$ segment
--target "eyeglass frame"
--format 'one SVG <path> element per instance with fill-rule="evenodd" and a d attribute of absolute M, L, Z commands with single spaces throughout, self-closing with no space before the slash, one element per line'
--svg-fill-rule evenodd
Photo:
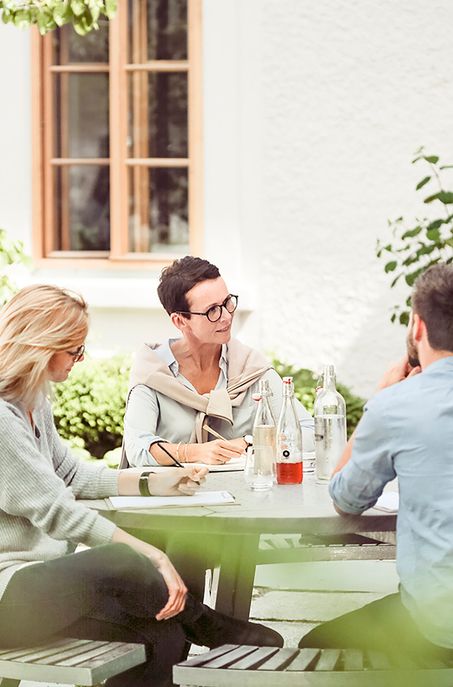
<path fill-rule="evenodd" d="M 209 322 L 213 323 L 217 322 L 221 319 L 222 315 L 222 309 L 224 308 L 229 314 L 233 314 L 237 308 L 238 304 L 238 295 L 233 294 L 229 294 L 222 303 L 211 306 L 206 312 L 182 311 L 177 311 L 177 314 L 188 315 L 196 315 L 205 316 Z M 220 313 L 218 318 L 212 321 L 207 314 L 214 308 L 220 308 Z M 231 312 L 226 308 L 226 304 L 228 300 L 233 298 L 236 299 L 235 307 Z"/>
<path fill-rule="evenodd" d="M 74 362 L 75 363 L 81 360 L 85 353 L 86 347 L 85 349 L 85 344 L 81 344 L 76 350 L 77 351 L 64 351 L 73 358 Z"/>

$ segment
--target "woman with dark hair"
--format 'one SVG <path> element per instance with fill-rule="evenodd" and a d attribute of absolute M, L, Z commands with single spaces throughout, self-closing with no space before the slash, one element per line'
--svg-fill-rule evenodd
<path fill-rule="evenodd" d="M 186 256 L 162 271 L 158 292 L 162 304 L 181 336 L 158 344 L 146 344 L 139 350 L 132 370 L 125 422 L 125 452 L 130 465 L 150 465 L 199 462 L 209 464 L 224 463 L 242 454 L 248 445 L 245 436 L 251 433 L 255 411 L 253 396 L 260 380 L 268 380 L 272 392 L 271 403 L 278 417 L 282 396 L 281 379 L 261 354 L 231 337 L 231 328 L 239 296 L 230 293 L 216 266 L 201 258 Z M 306 449 L 313 449 L 313 419 L 301 403 L 297 404 Z"/>
<path fill-rule="evenodd" d="M 0 311 L 0 476 L 0 647 L 13 647 L 45 641 L 59 636 L 144 643 L 147 648 L 147 662 L 108 681 L 109 687 L 170 687 L 172 665 L 184 656 L 186 641 L 192 641 L 212 647 L 230 641 L 253 644 L 282 645 L 281 635 L 265 627 L 233 619 L 215 612 L 194 599 L 167 555 L 151 544 L 140 541 L 75 499 L 101 498 L 116 494 L 193 494 L 207 470 L 194 468 L 158 474 L 132 470 L 118 471 L 77 461 L 58 437 L 47 397 L 49 382 L 64 382 L 75 363 L 83 359 L 88 323 L 87 306 L 81 297 L 57 287 L 36 285 L 21 290 Z M 79 541 L 91 548 L 80 552 L 69 553 Z"/>

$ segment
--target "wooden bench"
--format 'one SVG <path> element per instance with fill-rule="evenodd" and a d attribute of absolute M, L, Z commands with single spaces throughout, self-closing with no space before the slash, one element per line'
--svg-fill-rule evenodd
<path fill-rule="evenodd" d="M 173 666 L 173 678 L 176 685 L 205 687 L 309 687 L 451 687 L 453 683 L 453 664 L 446 664 L 439 660 L 425 664 L 420 660 L 419 664 L 402 655 L 390 658 L 381 653 L 372 651 L 365 652 L 355 649 L 303 649 L 225 645 Z"/>
<path fill-rule="evenodd" d="M 141 644 L 73 639 L 63 639 L 50 644 L 32 647 L 0 650 L 0 687 L 17 687 L 21 680 L 41 682 L 54 682 L 67 684 L 91 686 L 99 683 L 145 661 L 145 648 Z"/>
<path fill-rule="evenodd" d="M 327 537 L 320 535 L 279 534 L 261 535 L 255 564 L 326 561 L 363 560 L 393 560 L 396 554 L 395 537 L 394 533 L 376 532 L 365 535 L 356 534 L 331 535 Z"/>

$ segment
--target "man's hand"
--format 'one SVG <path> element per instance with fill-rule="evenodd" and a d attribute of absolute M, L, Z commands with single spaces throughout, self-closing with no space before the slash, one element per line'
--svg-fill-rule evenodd
<path fill-rule="evenodd" d="M 383 376 L 378 386 L 379 390 L 389 387 L 405 379 L 421 372 L 420 366 L 412 368 L 409 363 L 407 354 L 404 357 L 390 368 L 387 371 Z"/>
<path fill-rule="evenodd" d="M 157 473 L 151 473 L 148 477 L 148 482 L 150 493 L 157 496 L 179 496 L 184 495 L 191 496 L 199 489 L 200 484 L 204 483 L 208 472 L 208 468 L 198 468 L 194 467 L 185 469 L 175 468 L 162 469 Z"/>
<path fill-rule="evenodd" d="M 191 462 L 199 462 L 209 464 L 220 464 L 228 462 L 232 458 L 237 458 L 245 452 L 246 448 L 246 443 L 243 438 L 239 438 L 231 440 L 224 440 L 218 439 L 200 444 L 192 444 L 188 446 L 188 455 Z"/>

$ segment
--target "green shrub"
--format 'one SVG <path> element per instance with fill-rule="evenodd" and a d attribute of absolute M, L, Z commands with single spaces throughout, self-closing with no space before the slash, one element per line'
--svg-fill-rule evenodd
<path fill-rule="evenodd" d="M 53 411 L 59 434 L 70 441 L 71 445 L 86 449 L 92 455 L 100 458 L 108 451 L 117 447 L 121 444 L 123 429 L 123 422 L 130 367 L 130 356 L 117 355 L 107 359 L 87 359 L 74 367 L 67 381 L 54 386 Z"/>
<path fill-rule="evenodd" d="M 297 369 L 293 366 L 274 359 L 273 364 L 280 376 L 292 376 L 294 380 L 295 394 L 308 411 L 313 414 L 313 409 L 316 392 L 315 391 L 317 384 L 317 377 L 308 369 L 303 368 Z M 347 427 L 348 437 L 352 434 L 362 415 L 365 400 L 353 394 L 347 386 L 337 382 L 337 390 L 344 397 L 346 404 Z"/>

